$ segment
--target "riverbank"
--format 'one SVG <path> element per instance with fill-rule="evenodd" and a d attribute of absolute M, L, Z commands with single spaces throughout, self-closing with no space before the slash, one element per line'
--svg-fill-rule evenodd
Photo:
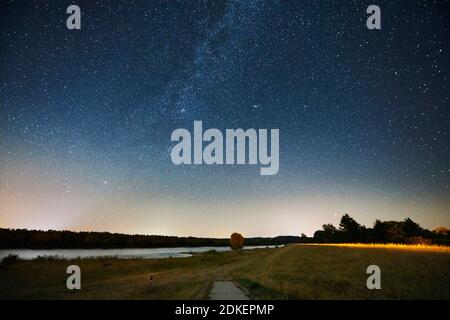
<path fill-rule="evenodd" d="M 291 245 L 281 248 L 246 250 L 239 252 L 208 252 L 181 259 L 174 258 L 158 259 L 77 259 L 67 260 L 41 259 L 30 261 L 18 261 L 0 268 L 0 298 L 45 299 L 206 299 L 213 282 L 219 280 L 234 280 L 247 289 L 255 298 L 264 299 L 449 299 L 450 254 L 445 252 L 418 250 L 398 250 L 394 248 L 369 248 L 330 246 Z M 67 290 L 66 285 L 66 267 L 72 264 L 80 266 L 82 290 Z M 381 290 L 368 290 L 366 286 L 367 275 L 366 268 L 373 263 L 381 267 Z M 153 280 L 150 285 L 149 275 L 153 273 Z"/>

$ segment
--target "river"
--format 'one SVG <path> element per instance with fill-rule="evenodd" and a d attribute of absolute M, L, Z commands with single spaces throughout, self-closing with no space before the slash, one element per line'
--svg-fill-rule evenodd
<path fill-rule="evenodd" d="M 122 259 L 128 259 L 137 258 L 148 259 L 174 257 L 175 258 L 190 257 L 194 253 L 199 253 L 214 250 L 219 252 L 230 251 L 230 247 L 178 247 L 174 248 L 136 248 L 114 249 L 6 249 L 0 250 L 0 260 L 9 255 L 17 255 L 20 259 L 29 260 L 35 259 L 39 257 L 53 257 L 63 259 L 88 258 L 111 257 L 116 257 Z M 244 249 L 266 248 L 266 246 L 246 246 Z"/>

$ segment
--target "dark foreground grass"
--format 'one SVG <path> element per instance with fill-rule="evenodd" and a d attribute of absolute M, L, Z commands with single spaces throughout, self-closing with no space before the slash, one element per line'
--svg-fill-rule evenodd
<path fill-rule="evenodd" d="M 399 250 L 391 248 L 364 248 L 291 245 L 282 248 L 246 250 L 240 252 L 208 253 L 196 255 L 190 258 L 144 259 L 123 260 L 111 258 L 95 259 L 16 261 L 0 267 L 0 298 L 49 299 L 203 299 L 207 298 L 211 283 L 216 280 L 233 279 L 250 291 L 252 295 L 261 299 L 450 299 L 450 254 L 445 252 Z M 66 267 L 72 264 L 80 266 L 82 273 L 82 289 L 70 291 L 66 287 Z M 368 290 L 366 286 L 366 267 L 372 263 L 381 267 L 381 290 Z M 154 273 L 154 280 L 150 287 L 148 281 L 150 273 Z"/>
<path fill-rule="evenodd" d="M 247 279 L 240 278 L 236 280 L 239 285 L 247 290 L 252 298 L 260 299 L 265 300 L 284 300 L 291 298 L 287 295 L 277 291 L 273 288 L 265 287 L 258 282 Z"/>

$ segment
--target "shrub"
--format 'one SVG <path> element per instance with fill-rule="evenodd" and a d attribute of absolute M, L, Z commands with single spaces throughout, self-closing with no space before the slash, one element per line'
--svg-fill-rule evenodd
<path fill-rule="evenodd" d="M 415 236 L 417 237 L 412 237 L 408 238 L 408 243 L 411 244 L 431 245 L 432 243 L 433 242 L 429 239 L 424 238 L 419 236 Z"/>
<path fill-rule="evenodd" d="M 8 256 L 4 257 L 1 261 L 0 266 L 3 267 L 7 267 L 14 264 L 20 260 L 18 255 L 14 254 L 9 254 Z"/>

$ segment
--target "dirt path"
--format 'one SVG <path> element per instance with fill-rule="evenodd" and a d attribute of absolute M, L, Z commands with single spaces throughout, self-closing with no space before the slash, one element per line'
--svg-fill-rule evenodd
<path fill-rule="evenodd" d="M 209 294 L 209 299 L 212 300 L 251 300 L 241 289 L 237 287 L 235 283 L 231 281 L 215 281 L 212 286 L 211 290 Z"/>

